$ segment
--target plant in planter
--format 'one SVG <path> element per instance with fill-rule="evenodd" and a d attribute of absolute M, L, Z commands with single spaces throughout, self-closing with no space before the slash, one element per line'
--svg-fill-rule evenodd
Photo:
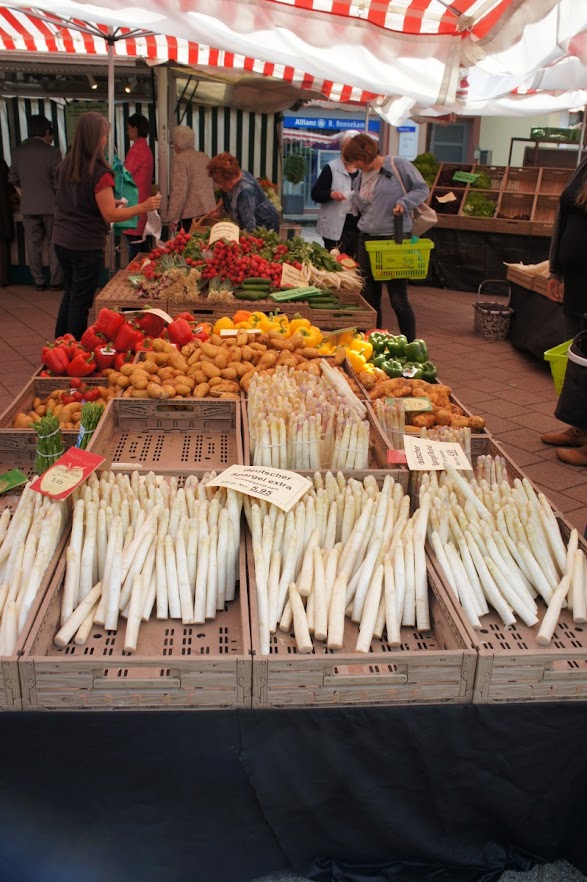
<path fill-rule="evenodd" d="M 306 174 L 307 165 L 304 157 L 297 153 L 293 153 L 288 155 L 284 162 L 283 171 L 283 175 L 286 180 L 295 187 L 303 182 Z M 283 195 L 283 210 L 285 215 L 299 215 L 303 214 L 304 206 L 304 199 L 303 194 L 298 194 L 292 193 Z"/>

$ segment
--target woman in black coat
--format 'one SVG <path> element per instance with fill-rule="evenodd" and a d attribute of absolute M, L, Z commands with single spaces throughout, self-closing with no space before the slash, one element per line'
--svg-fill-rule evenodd
<path fill-rule="evenodd" d="M 10 264 L 10 243 L 14 236 L 14 224 L 11 200 L 10 196 L 13 189 L 8 179 L 9 168 L 4 160 L 0 160 L 0 287 L 4 287 L 8 284 L 8 280 Z"/>

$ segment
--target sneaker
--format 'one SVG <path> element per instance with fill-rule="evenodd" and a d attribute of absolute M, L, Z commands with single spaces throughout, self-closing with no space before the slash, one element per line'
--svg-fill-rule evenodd
<path fill-rule="evenodd" d="M 559 447 L 580 447 L 587 444 L 587 431 L 573 427 L 571 427 L 566 430 L 562 430 L 546 433 L 540 437 L 543 443 Z"/>
<path fill-rule="evenodd" d="M 35 289 L 38 291 L 45 291 L 47 287 L 48 286 L 44 283 L 38 284 L 40 283 L 35 283 Z"/>
<path fill-rule="evenodd" d="M 575 466 L 587 466 L 587 444 L 583 444 L 583 445 L 574 449 L 558 449 L 555 451 L 557 456 L 562 462 Z"/>

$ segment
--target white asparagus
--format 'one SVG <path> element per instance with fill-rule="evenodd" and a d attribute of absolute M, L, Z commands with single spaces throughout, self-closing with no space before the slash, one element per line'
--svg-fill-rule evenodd
<path fill-rule="evenodd" d="M 281 551 L 273 551 L 271 558 L 268 580 L 268 611 L 269 627 L 270 633 L 275 633 L 277 626 L 277 611 L 279 592 L 279 582 L 281 566 Z"/>
<path fill-rule="evenodd" d="M 206 593 L 208 573 L 208 564 L 210 540 L 207 525 L 201 522 L 200 525 L 197 568 L 193 623 L 204 624 L 206 617 Z"/>
<path fill-rule="evenodd" d="M 269 613 L 268 590 L 268 578 L 262 546 L 258 545 L 253 545 L 253 551 L 255 567 L 256 595 L 257 599 L 258 619 L 260 651 L 260 655 L 269 655 L 270 641 Z"/>
<path fill-rule="evenodd" d="M 73 612 L 54 637 L 54 641 L 55 645 L 61 648 L 66 646 L 82 624 L 89 613 L 100 599 L 102 588 L 102 583 L 97 583 Z"/>
<path fill-rule="evenodd" d="M 489 572 L 504 598 L 512 608 L 515 613 L 520 616 L 526 625 L 530 627 L 537 623 L 538 619 L 534 611 L 525 603 L 521 599 L 498 567 L 488 555 L 484 560 Z"/>
<path fill-rule="evenodd" d="M 75 582 L 77 571 L 76 560 L 75 562 L 76 550 L 71 544 L 67 549 L 66 554 L 66 570 L 61 608 L 60 624 L 62 625 L 69 617 L 72 613 L 74 608 L 75 586 Z"/>
<path fill-rule="evenodd" d="M 450 567 L 448 559 L 446 556 L 441 538 L 438 532 L 433 531 L 431 537 L 433 549 L 443 574 L 453 593 L 456 600 L 459 601 L 456 583 Z"/>
<path fill-rule="evenodd" d="M 405 595 L 405 573 L 404 548 L 401 538 L 396 545 L 392 556 L 394 575 L 394 580 L 396 597 L 398 622 L 401 624 Z"/>
<path fill-rule="evenodd" d="M 299 576 L 296 583 L 299 592 L 301 597 L 309 597 L 312 591 L 314 567 L 313 560 L 313 554 L 314 548 L 318 547 L 319 537 L 319 530 L 313 529 L 306 547 Z"/>
<path fill-rule="evenodd" d="M 465 531 L 465 540 L 481 582 L 487 601 L 492 605 L 502 620 L 505 627 L 510 627 L 514 624 L 516 620 L 509 605 L 503 597 L 491 575 L 485 563 L 484 558 L 473 536 L 470 531 Z"/>
<path fill-rule="evenodd" d="M 124 652 L 129 653 L 134 653 L 137 647 L 138 637 L 142 616 L 142 611 L 144 603 L 144 593 L 143 578 L 141 573 L 136 573 L 133 580 L 133 584 L 131 594 L 129 611 L 126 626 L 124 642 Z"/>
<path fill-rule="evenodd" d="M 456 584 L 460 602 L 463 609 L 472 627 L 476 630 L 481 630 L 481 625 L 476 608 L 474 593 L 463 564 L 453 543 L 449 542 L 446 546 L 445 550 Z"/>
<path fill-rule="evenodd" d="M 577 548 L 574 555 L 572 571 L 573 609 L 573 620 L 578 623 L 582 623 L 587 622 L 586 588 L 585 579 L 585 556 L 582 549 Z"/>
<path fill-rule="evenodd" d="M 96 553 L 96 548 L 97 512 L 94 504 L 90 503 L 86 509 L 86 526 L 84 538 L 81 562 L 79 586 L 79 600 L 81 601 L 89 592 L 95 583 L 94 576 L 94 561 Z"/>
<path fill-rule="evenodd" d="M 548 605 L 552 597 L 553 591 L 542 569 L 528 546 L 525 542 L 518 542 L 517 545 L 518 552 L 524 561 L 531 575 L 533 585 L 538 591 Z"/>
<path fill-rule="evenodd" d="M 401 624 L 408 627 L 413 627 L 416 623 L 416 602 L 415 579 L 415 564 L 414 539 L 409 535 L 404 543 L 404 567 L 405 589 L 403 610 L 401 620 Z"/>
<path fill-rule="evenodd" d="M 307 618 L 302 599 L 297 588 L 295 583 L 291 582 L 288 587 L 289 600 L 291 607 L 293 619 L 294 632 L 298 653 L 303 654 L 311 653 L 313 649 L 313 645 L 308 626 Z"/>
<path fill-rule="evenodd" d="M 359 633 L 355 649 L 356 652 L 365 653 L 369 652 L 372 640 L 381 599 L 384 567 L 380 565 L 375 572 L 364 604 Z"/>
<path fill-rule="evenodd" d="M 351 618 L 353 622 L 359 622 L 362 616 L 364 603 L 369 589 L 377 558 L 381 549 L 383 538 L 381 534 L 377 534 L 373 538 L 368 548 L 360 574 L 355 594 Z M 352 598 L 347 596 L 345 599 L 345 606 Z"/>
<path fill-rule="evenodd" d="M 168 533 L 164 540 L 165 560 L 168 600 L 169 618 L 176 619 L 180 619 L 182 615 L 177 574 L 174 541 L 170 533 Z"/>
<path fill-rule="evenodd" d="M 152 525 L 152 527 L 143 532 L 141 530 L 142 539 L 140 544 L 137 549 L 122 585 L 120 593 L 119 608 L 123 611 L 128 604 L 133 589 L 134 577 L 136 574 L 141 572 L 150 550 L 155 541 L 156 531 L 156 525 Z M 122 556 L 124 558 L 124 551 Z"/>
<path fill-rule="evenodd" d="M 211 619 L 215 618 L 217 606 L 218 576 L 218 529 L 217 522 L 214 522 L 210 530 L 209 539 L 208 572 L 207 576 L 206 593 L 206 619 Z"/>
<path fill-rule="evenodd" d="M 570 586 L 571 576 L 567 572 L 562 578 L 557 586 L 541 623 L 539 631 L 536 638 L 536 642 L 541 646 L 547 646 L 549 645 L 555 630 L 563 603 Z"/>
<path fill-rule="evenodd" d="M 158 536 L 156 543 L 155 563 L 156 581 L 156 619 L 165 621 L 168 617 L 168 600 L 166 571 L 165 552 L 165 540 L 164 536 Z"/>
<path fill-rule="evenodd" d="M 328 609 L 327 604 L 327 596 L 325 580 L 325 570 L 322 555 L 320 548 L 315 547 L 313 552 L 314 574 L 313 592 L 314 602 L 314 638 L 322 642 L 327 639 Z"/>
<path fill-rule="evenodd" d="M 18 639 L 17 610 L 15 601 L 10 601 L 6 606 L 3 614 L 0 645 L 0 655 L 8 657 L 13 656 Z"/>
<path fill-rule="evenodd" d="M 85 645 L 94 624 L 94 616 L 97 610 L 98 600 L 93 606 L 88 614 L 78 629 L 74 638 L 74 644 L 80 646 Z"/>
<path fill-rule="evenodd" d="M 184 535 L 182 530 L 178 529 L 175 539 L 175 558 L 181 614 L 182 624 L 193 624 L 193 602 L 190 583 Z M 150 584 L 150 574 L 148 580 L 145 575 L 145 584 L 147 591 Z"/>
<path fill-rule="evenodd" d="M 348 579 L 348 571 L 342 568 L 337 576 L 333 587 L 329 611 L 327 633 L 328 631 L 327 644 L 328 649 L 342 649 L 344 638 L 345 612 L 345 602 L 346 590 Z"/>
<path fill-rule="evenodd" d="M 385 609 L 387 640 L 390 646 L 401 646 L 401 641 L 400 624 L 397 612 L 397 601 L 395 589 L 395 582 L 392 561 L 390 555 L 386 554 L 384 558 L 384 589 Z"/>

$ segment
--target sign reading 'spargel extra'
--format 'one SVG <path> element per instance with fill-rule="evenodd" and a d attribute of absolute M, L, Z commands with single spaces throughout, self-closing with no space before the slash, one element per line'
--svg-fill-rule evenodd
<path fill-rule="evenodd" d="M 312 486 L 312 482 L 303 476 L 290 471 L 261 466 L 246 466 L 234 465 L 223 471 L 217 478 L 207 483 L 209 487 L 223 487 L 234 490 L 259 499 L 264 499 L 287 513 L 295 504 Z"/>

